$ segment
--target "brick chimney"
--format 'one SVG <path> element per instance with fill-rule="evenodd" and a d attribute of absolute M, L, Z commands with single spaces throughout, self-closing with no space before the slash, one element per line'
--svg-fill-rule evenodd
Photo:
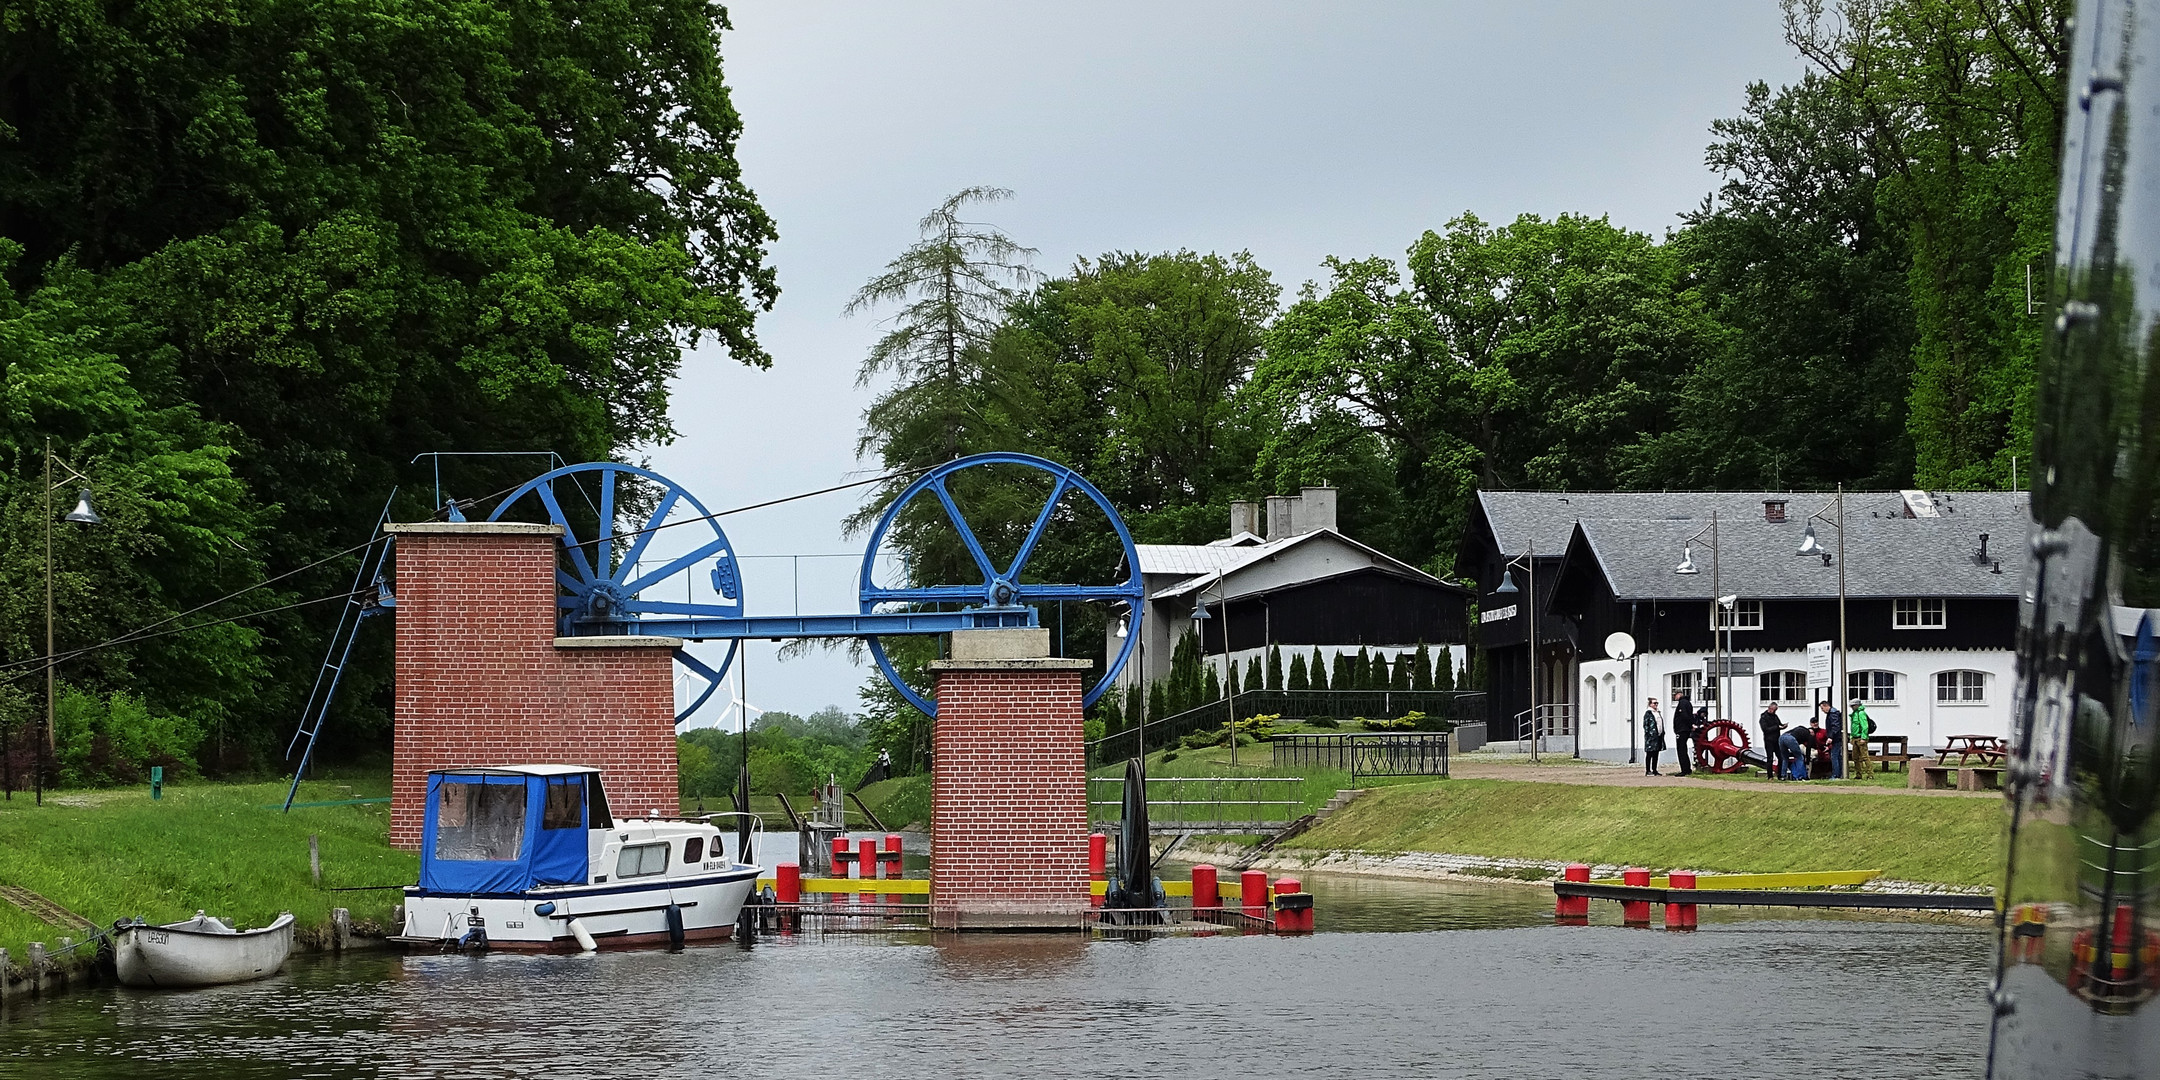
<path fill-rule="evenodd" d="M 1773 499 L 1764 501 L 1764 516 L 1767 523 L 1784 523 L 1787 519 L 1786 509 L 1788 504 L 1786 500 L 1779 500 Z"/>
<path fill-rule="evenodd" d="M 1244 533 L 1259 535 L 1261 530 L 1259 518 L 1259 503 L 1240 500 L 1229 503 L 1229 537 L 1234 538 Z"/>

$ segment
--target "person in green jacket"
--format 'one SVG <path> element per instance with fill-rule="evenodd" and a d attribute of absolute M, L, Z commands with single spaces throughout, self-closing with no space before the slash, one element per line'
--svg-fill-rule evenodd
<path fill-rule="evenodd" d="M 1865 776 L 1871 762 L 1867 740 L 1877 729 L 1863 702 L 1855 701 L 1851 705 L 1848 717 L 1848 734 L 1853 747 L 1857 763 L 1856 774 Z"/>

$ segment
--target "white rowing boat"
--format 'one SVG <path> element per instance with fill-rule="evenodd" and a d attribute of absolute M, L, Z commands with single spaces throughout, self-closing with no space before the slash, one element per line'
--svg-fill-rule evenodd
<path fill-rule="evenodd" d="M 283 967 L 292 949 L 295 919 L 289 912 L 280 914 L 269 926 L 244 932 L 200 911 L 192 919 L 164 925 L 151 925 L 139 920 L 116 924 L 112 935 L 118 980 L 129 986 L 168 988 L 211 986 L 248 981 L 273 975 Z"/>

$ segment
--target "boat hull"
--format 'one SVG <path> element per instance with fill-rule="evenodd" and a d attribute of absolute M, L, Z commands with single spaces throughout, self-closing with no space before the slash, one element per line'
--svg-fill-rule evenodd
<path fill-rule="evenodd" d="M 113 936 L 116 973 L 120 982 L 133 987 L 180 988 L 233 984 L 267 977 L 281 970 L 290 954 L 294 935 L 294 918 L 286 913 L 266 928 L 236 933 L 203 932 L 172 926 L 129 925 L 116 929 Z"/>
<path fill-rule="evenodd" d="M 605 884 L 538 888 L 514 895 L 454 896 L 407 889 L 403 932 L 395 940 L 408 945 L 456 946 L 481 944 L 467 935 L 476 927 L 484 931 L 486 948 L 574 952 L 581 948 L 570 925 L 574 918 L 602 949 L 669 945 L 674 939 L 667 909 L 676 908 L 684 942 L 725 940 L 731 936 L 741 909 L 755 886 L 758 868 L 740 866 L 728 872 L 691 878 L 667 878 L 645 885 Z"/>

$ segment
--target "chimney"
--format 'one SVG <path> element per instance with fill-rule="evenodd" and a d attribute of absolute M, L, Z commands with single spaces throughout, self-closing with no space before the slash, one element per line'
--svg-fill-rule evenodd
<path fill-rule="evenodd" d="M 1326 486 L 1309 486 L 1302 488 L 1296 513 L 1296 532 L 1300 534 L 1318 531 L 1322 529 L 1337 529 L 1337 489 Z"/>
<path fill-rule="evenodd" d="M 1293 535 L 1293 518 L 1298 497 L 1282 496 L 1267 496 L 1266 501 L 1266 538 L 1271 541 L 1288 538 Z"/>
<path fill-rule="evenodd" d="M 1764 514 L 1766 522 L 1773 523 L 1784 523 L 1787 519 L 1787 500 L 1764 500 Z"/>
<path fill-rule="evenodd" d="M 1259 513 L 1259 505 L 1253 501 L 1237 500 L 1229 503 L 1229 537 L 1234 538 L 1244 533 L 1260 534 Z"/>

